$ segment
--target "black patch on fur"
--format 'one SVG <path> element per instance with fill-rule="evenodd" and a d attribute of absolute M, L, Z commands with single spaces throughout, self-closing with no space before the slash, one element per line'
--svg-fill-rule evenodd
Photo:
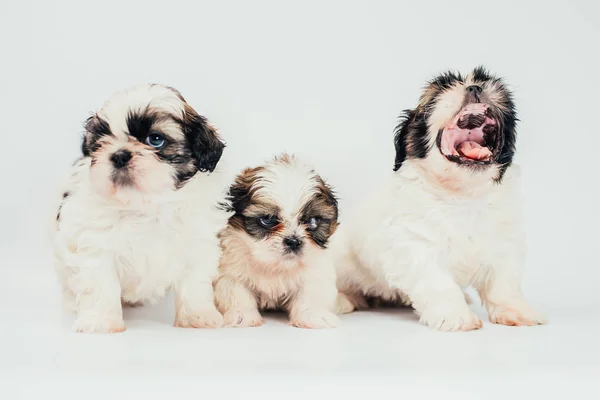
<path fill-rule="evenodd" d="M 464 82 L 464 78 L 460 73 L 451 71 L 446 71 L 435 78 L 429 82 L 429 86 L 433 86 L 438 89 L 438 93 L 445 90 L 450 88 L 457 83 Z"/>
<path fill-rule="evenodd" d="M 501 183 L 504 174 L 508 168 L 512 163 L 516 148 L 516 127 L 518 119 L 514 104 L 510 92 L 507 92 L 507 103 L 508 111 L 503 113 L 500 124 L 501 133 L 497 140 L 501 140 L 499 151 L 495 161 L 500 165 L 499 173 L 496 179 L 496 182 Z"/>
<path fill-rule="evenodd" d="M 429 115 L 435 107 L 439 94 L 459 83 L 464 82 L 464 78 L 459 72 L 448 71 L 441 74 L 429 82 L 426 90 L 421 97 L 420 102 L 424 102 L 424 95 L 429 98 L 428 102 L 424 104 L 420 104 L 416 109 L 406 110 L 400 117 L 400 123 L 395 127 L 394 142 L 396 153 L 394 167 L 394 171 L 398 170 L 406 159 L 415 158 L 425 158 L 431 149 L 428 145 L 429 141 L 429 136 L 427 122 Z"/>
<path fill-rule="evenodd" d="M 98 140 L 106 136 L 113 136 L 108 123 L 97 115 L 94 115 L 86 120 L 85 127 L 85 134 L 82 141 L 81 149 L 84 156 L 89 156 L 99 148 Z"/>
<path fill-rule="evenodd" d="M 439 95 L 456 84 L 464 82 L 464 78 L 460 73 L 450 72 L 445 72 L 429 82 L 421 98 L 421 104 L 415 109 L 405 111 L 395 131 L 394 142 L 396 153 L 394 167 L 394 171 L 398 170 L 406 159 L 426 157 L 430 149 L 427 145 L 429 141 L 427 121 L 435 107 Z M 510 165 L 514 156 L 516 140 L 516 125 L 518 121 L 512 94 L 500 78 L 492 76 L 484 67 L 480 66 L 473 70 L 473 80 L 484 89 L 481 100 L 485 102 L 486 84 L 495 84 L 502 96 L 500 103 L 495 105 L 491 104 L 486 114 L 497 121 L 498 127 L 484 129 L 486 143 L 489 147 L 492 143 L 496 144 L 494 163 L 500 165 L 499 174 L 495 181 L 500 182 L 506 170 Z M 480 116 L 471 116 L 458 123 L 461 128 L 481 126 Z M 483 163 L 474 162 L 464 166 L 476 169 L 484 167 Z M 441 148 L 441 130 L 436 137 L 436 145 Z"/>
<path fill-rule="evenodd" d="M 189 109 L 186 113 L 183 123 L 183 130 L 191 150 L 195 158 L 195 164 L 198 170 L 202 172 L 213 172 L 222 155 L 225 145 L 220 139 L 214 129 L 208 123 L 206 118 Z"/>
<path fill-rule="evenodd" d="M 484 82 L 489 80 L 493 78 L 492 77 L 489 72 L 486 68 L 482 66 L 477 66 L 473 71 L 473 81 Z"/>
<path fill-rule="evenodd" d="M 279 224 L 272 227 L 264 227 L 260 222 L 260 217 L 248 217 L 241 215 L 243 219 L 244 226 L 244 230 L 251 236 L 257 239 L 263 239 L 268 237 L 278 230 Z M 264 216 L 267 217 L 267 215 Z"/>
<path fill-rule="evenodd" d="M 263 226 L 260 222 L 260 217 L 265 216 L 278 217 L 280 210 L 271 205 L 262 204 L 252 200 L 255 193 L 261 186 L 258 175 L 264 167 L 258 167 L 244 170 L 236 179 L 234 184 L 230 187 L 226 202 L 221 204 L 224 209 L 235 214 L 229 219 L 229 225 L 235 229 L 243 230 L 251 236 L 261 240 L 281 230 L 281 224 L 268 228 Z M 331 187 L 324 182 L 319 176 L 315 175 L 314 179 L 317 184 L 317 191 L 299 212 L 299 223 L 306 225 L 313 216 L 318 219 L 317 229 L 310 230 L 305 227 L 308 238 L 321 248 L 326 248 L 330 237 L 338 227 L 338 201 Z M 246 209 L 252 204 L 264 209 L 263 215 L 247 215 Z"/>
<path fill-rule="evenodd" d="M 484 134 L 489 138 L 493 133 L 497 136 L 493 139 L 497 140 L 497 153 L 495 156 L 494 162 L 499 165 L 499 173 L 495 180 L 497 183 L 501 183 L 504 174 L 508 168 L 512 163 L 516 149 L 516 127 L 518 122 L 518 118 L 512 92 L 507 87 L 502 79 L 492 75 L 484 66 L 479 66 L 473 70 L 473 79 L 478 82 L 486 82 L 497 85 L 499 91 L 502 95 L 498 105 L 502 107 L 495 107 L 492 105 L 488 110 L 487 115 L 497 120 L 498 126 L 494 132 L 484 130 Z"/>
<path fill-rule="evenodd" d="M 70 192 L 66 191 L 62 194 L 62 200 L 58 208 L 56 219 L 57 223 L 60 219 L 61 212 L 65 199 L 66 199 L 70 196 Z"/>
<path fill-rule="evenodd" d="M 338 224 L 338 201 L 332 188 L 324 182 L 319 176 L 315 177 L 318 183 L 318 192 L 304 205 L 300 211 L 299 222 L 306 226 L 311 218 L 317 218 L 317 228 L 312 230 L 305 227 L 307 235 L 316 245 L 322 248 L 326 248 L 330 237 L 336 231 Z"/>
<path fill-rule="evenodd" d="M 243 171 L 236 177 L 235 181 L 230 188 L 227 197 L 228 198 L 226 211 L 232 211 L 238 214 L 243 213 L 250 203 L 253 195 L 257 188 L 257 174 L 262 170 L 261 166 L 256 168 L 249 168 Z"/>
<path fill-rule="evenodd" d="M 143 144 L 150 133 L 151 133 L 153 124 L 157 122 L 158 118 L 158 114 L 146 111 L 141 112 L 133 111 L 129 111 L 126 118 L 126 123 L 128 131 L 128 134 L 134 137 Z"/>
<path fill-rule="evenodd" d="M 199 115 L 190 107 L 186 104 L 184 118 L 173 117 L 149 110 L 145 110 L 137 112 L 130 112 L 127 117 L 127 123 L 129 134 L 144 144 L 147 137 L 152 134 L 160 134 L 165 138 L 166 144 L 156 152 L 157 157 L 173 166 L 176 172 L 175 177 L 177 188 L 181 187 L 199 171 L 204 172 L 213 172 L 225 146 L 219 139 L 214 130 L 210 127 L 206 118 Z M 180 125 L 184 140 L 172 138 L 156 129 L 155 125 L 170 119 Z"/>
<path fill-rule="evenodd" d="M 276 227 L 270 228 L 266 228 L 260 224 L 259 220 L 261 216 L 246 216 L 244 213 L 248 207 L 252 202 L 253 195 L 259 187 L 257 175 L 262 169 L 263 167 L 249 168 L 243 171 L 236 177 L 235 181 L 231 186 L 228 193 L 226 202 L 222 205 L 226 210 L 235 214 L 229 218 L 229 225 L 236 229 L 243 230 L 251 236 L 261 239 L 270 235 Z M 278 210 L 270 210 L 269 214 L 273 216 L 277 216 Z"/>
<path fill-rule="evenodd" d="M 402 298 L 398 295 L 392 298 L 386 298 L 378 296 L 365 295 L 364 299 L 368 306 L 373 309 L 380 308 L 392 308 L 396 309 L 401 308 L 411 308 L 411 305 L 406 303 Z"/>
<path fill-rule="evenodd" d="M 407 158 L 425 158 L 430 150 L 428 145 L 429 137 L 426 119 L 426 112 L 421 108 L 420 110 L 405 110 L 403 115 L 400 118 L 400 122 L 395 129 L 394 142 L 396 153 L 394 167 L 394 172 L 399 169 Z"/>
<path fill-rule="evenodd" d="M 220 158 L 225 145 L 220 139 L 215 131 L 204 117 L 197 114 L 185 101 L 181 94 L 173 88 L 168 88 L 173 91 L 182 102 L 184 107 L 183 115 L 171 115 L 163 111 L 149 107 L 139 110 L 130 110 L 126 117 L 127 134 L 145 144 L 149 135 L 159 134 L 165 138 L 165 145 L 159 149 L 154 149 L 156 156 L 162 161 L 169 163 L 175 169 L 175 187 L 180 188 L 198 172 L 213 172 Z M 107 122 L 101 119 L 97 114 L 87 120 L 86 125 L 86 133 L 82 145 L 83 156 L 91 156 L 99 147 L 98 140 L 107 135 L 113 135 Z M 171 137 L 158 129 L 159 123 L 171 120 L 179 126 L 184 137 Z M 124 174 L 116 176 L 117 181 L 127 181 Z M 96 160 L 92 157 L 92 165 Z"/>
<path fill-rule="evenodd" d="M 175 184 L 176 188 L 180 188 L 191 178 L 196 174 L 197 170 L 194 162 L 195 160 L 191 147 L 186 138 L 182 140 L 169 137 L 166 133 L 159 131 L 155 126 L 160 123 L 171 120 L 181 126 L 183 131 L 183 124 L 181 119 L 176 119 L 169 115 L 147 109 L 140 111 L 129 111 L 126 122 L 129 135 L 135 137 L 140 143 L 146 143 L 146 139 L 153 134 L 158 134 L 165 138 L 165 145 L 159 149 L 155 149 L 155 154 L 160 160 L 168 163 L 175 169 Z M 117 179 L 126 185 L 128 181 L 128 178 L 124 175 Z"/>

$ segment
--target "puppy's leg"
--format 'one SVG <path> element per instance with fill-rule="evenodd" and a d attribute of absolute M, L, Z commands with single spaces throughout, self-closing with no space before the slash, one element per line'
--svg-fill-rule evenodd
<path fill-rule="evenodd" d="M 338 291 L 336 287 L 336 278 L 333 264 L 324 254 L 320 259 L 313 261 L 311 266 L 305 271 L 304 279 L 301 287 L 296 295 L 292 298 L 289 306 L 290 316 L 290 324 L 297 327 L 306 328 L 325 328 L 336 327 L 339 323 L 339 319 L 334 313 Z"/>
<path fill-rule="evenodd" d="M 198 264 L 186 270 L 175 287 L 175 298 L 176 314 L 174 326 L 186 328 L 217 328 L 222 326 L 223 320 L 223 316 L 217 311 L 214 302 L 213 284 L 212 286 L 213 277 L 216 273 L 216 259 L 214 267 L 209 271 Z"/>
<path fill-rule="evenodd" d="M 351 313 L 357 310 L 361 310 L 368 309 L 369 306 L 363 295 L 356 293 L 348 293 L 338 292 L 335 305 L 335 314 L 342 314 Z"/>
<path fill-rule="evenodd" d="M 265 322 L 259 312 L 256 299 L 251 290 L 241 283 L 227 276 L 223 276 L 215 283 L 215 298 L 218 309 L 223 314 L 225 327 L 255 327 L 260 326 Z"/>
<path fill-rule="evenodd" d="M 112 333 L 123 332 L 126 328 L 124 323 L 120 298 L 121 294 L 121 286 L 116 271 L 110 263 L 101 263 L 96 256 L 82 257 L 80 266 L 70 280 L 70 288 L 74 295 L 77 312 L 77 317 L 73 327 L 73 331 L 85 333 Z M 95 260 L 92 266 L 90 260 Z"/>
<path fill-rule="evenodd" d="M 335 314 L 341 314 L 350 313 L 357 310 L 364 310 L 370 308 L 368 303 L 363 293 L 372 288 L 376 283 L 375 279 L 366 271 L 361 266 L 349 247 L 346 237 L 343 235 L 333 240 L 331 250 L 333 255 L 336 272 L 336 282 L 339 292 L 337 296 L 335 307 Z M 343 232 L 342 230 L 338 235 Z"/>
<path fill-rule="evenodd" d="M 387 260 L 386 277 L 391 286 L 407 294 L 416 312 L 420 317 L 420 323 L 442 331 L 467 331 L 481 328 L 482 324 L 479 319 L 469 307 L 462 290 L 449 273 L 440 263 L 437 257 L 431 257 L 432 249 L 423 248 L 420 252 L 413 247 L 415 265 L 398 266 L 397 261 L 403 257 L 391 257 Z"/>
<path fill-rule="evenodd" d="M 522 258 L 518 256 L 518 252 L 510 251 L 504 253 L 504 257 L 496 259 L 501 260 L 502 264 L 493 264 L 490 268 L 487 278 L 477 285 L 477 289 L 483 301 L 489 316 L 490 321 L 493 323 L 511 326 L 529 326 L 543 324 L 547 322 L 546 318 L 531 307 L 525 299 L 521 290 L 521 274 Z"/>

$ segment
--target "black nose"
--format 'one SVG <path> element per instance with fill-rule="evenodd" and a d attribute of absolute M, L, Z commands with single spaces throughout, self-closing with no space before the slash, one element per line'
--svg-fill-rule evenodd
<path fill-rule="evenodd" d="M 127 165 L 127 163 L 131 160 L 132 156 L 131 152 L 127 150 L 120 150 L 111 155 L 111 160 L 115 168 L 121 168 Z"/>
<path fill-rule="evenodd" d="M 283 240 L 284 245 L 290 250 L 294 252 L 298 252 L 301 248 L 303 244 L 303 243 L 299 238 L 295 237 L 285 237 Z"/>
<path fill-rule="evenodd" d="M 467 92 L 477 95 L 481 94 L 483 90 L 480 86 L 476 85 L 471 85 L 466 88 Z"/>

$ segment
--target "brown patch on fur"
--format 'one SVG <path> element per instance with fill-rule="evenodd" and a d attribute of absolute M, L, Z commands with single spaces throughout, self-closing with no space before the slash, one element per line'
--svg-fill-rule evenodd
<path fill-rule="evenodd" d="M 282 153 L 282 154 L 273 158 L 274 161 L 282 164 L 286 164 L 289 165 L 294 163 L 295 161 L 295 157 L 294 155 L 290 155 L 286 153 Z"/>
<path fill-rule="evenodd" d="M 187 104 L 187 102 L 182 95 L 178 90 L 170 86 L 165 86 L 165 88 L 166 88 L 174 93 L 182 102 Z M 153 86 L 157 85 L 161 86 L 158 84 L 152 84 L 149 86 Z"/>
<path fill-rule="evenodd" d="M 437 96 L 439 92 L 439 88 L 432 84 L 430 84 L 426 87 L 425 87 L 420 97 L 419 102 L 416 109 L 417 113 L 423 112 L 422 111 L 422 109 L 428 104 Z"/>
<path fill-rule="evenodd" d="M 493 313 L 490 317 L 490 322 L 507 326 L 532 326 L 539 325 L 539 322 L 528 318 L 523 315 L 517 310 L 509 308 L 507 308 L 497 312 Z"/>
<path fill-rule="evenodd" d="M 246 168 L 236 177 L 235 181 L 231 187 L 229 193 L 232 211 L 236 212 L 229 220 L 229 224 L 233 229 L 244 230 L 244 217 L 243 212 L 252 204 L 258 207 L 260 205 L 252 201 L 254 194 L 258 188 L 257 182 L 259 174 L 264 171 L 264 167 L 256 167 L 252 168 Z"/>
<path fill-rule="evenodd" d="M 245 210 L 244 215 L 248 217 L 257 217 L 267 215 L 277 216 L 280 211 L 278 207 L 272 204 L 267 203 L 260 200 L 252 199 L 251 202 Z"/>
<path fill-rule="evenodd" d="M 143 301 L 131 302 L 124 299 L 121 299 L 122 308 L 123 307 L 136 308 L 144 306 L 144 302 Z"/>

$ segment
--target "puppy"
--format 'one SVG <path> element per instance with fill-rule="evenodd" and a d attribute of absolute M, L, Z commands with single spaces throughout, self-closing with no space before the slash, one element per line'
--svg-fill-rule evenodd
<path fill-rule="evenodd" d="M 204 117 L 200 116 L 184 99 L 179 92 L 171 88 L 155 84 L 138 86 L 115 94 L 104 105 L 101 110 L 87 120 L 82 146 L 83 156 L 73 166 L 56 215 L 54 242 L 55 266 L 62 286 L 64 305 L 78 313 L 73 329 L 78 332 L 120 332 L 125 330 L 121 304 L 138 305 L 145 300 L 154 301 L 163 297 L 171 287 L 175 290 L 176 311 L 175 326 L 213 328 L 222 325 L 222 317 L 214 305 L 212 282 L 217 273 L 220 250 L 217 234 L 226 224 L 229 214 L 217 207 L 226 192 L 215 169 L 225 146 Z"/>
<path fill-rule="evenodd" d="M 338 299 L 337 312 L 348 312 L 365 306 L 364 296 L 378 296 L 384 299 L 411 303 L 424 325 L 444 331 L 473 330 L 483 325 L 469 307 L 461 289 L 472 285 L 476 288 L 487 310 L 491 322 L 506 325 L 538 325 L 546 320 L 526 303 L 521 290 L 521 270 L 523 266 L 524 246 L 517 183 L 517 169 L 512 164 L 515 148 L 517 116 L 511 93 L 503 81 L 480 67 L 465 77 L 454 73 L 444 73 L 428 83 L 416 108 L 405 112 L 395 134 L 396 155 L 393 175 L 358 211 L 334 244 L 337 256 L 338 286 L 343 295 Z"/>
<path fill-rule="evenodd" d="M 261 326 L 263 322 L 259 309 L 284 309 L 290 314 L 291 325 L 304 328 L 324 328 L 337 326 L 338 320 L 333 311 L 337 294 L 334 263 L 327 248 L 329 239 L 337 229 L 338 208 L 337 201 L 331 189 L 314 170 L 288 155 L 283 155 L 259 167 L 246 169 L 236 179 L 230 190 L 230 207 L 234 214 L 220 236 L 223 252 L 219 270 L 220 274 L 215 286 L 215 297 L 218 310 L 223 313 L 225 326 L 236 327 Z"/>

